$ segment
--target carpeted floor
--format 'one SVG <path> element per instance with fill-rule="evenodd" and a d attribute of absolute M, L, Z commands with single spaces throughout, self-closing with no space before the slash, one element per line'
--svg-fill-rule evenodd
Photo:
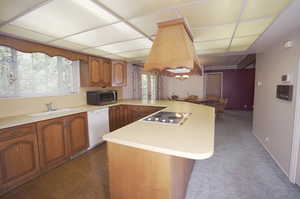
<path fill-rule="evenodd" d="M 252 133 L 252 116 L 250 112 L 228 111 L 223 117 L 218 119 L 216 123 L 215 152 L 212 158 L 205 160 L 197 161 L 194 168 L 189 185 L 186 199 L 300 199 L 300 188 L 290 183 L 288 179 L 275 163 L 270 156 L 264 149 L 262 145 L 258 142 Z"/>

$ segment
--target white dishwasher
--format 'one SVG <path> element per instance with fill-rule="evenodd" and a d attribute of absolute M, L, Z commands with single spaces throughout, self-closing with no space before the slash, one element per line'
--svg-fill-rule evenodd
<path fill-rule="evenodd" d="M 108 108 L 103 108 L 105 109 L 100 109 L 96 110 L 88 111 L 88 122 L 89 142 L 90 146 L 89 149 L 90 149 L 94 147 L 103 141 L 102 137 L 107 133 L 109 133 L 109 123 Z"/>

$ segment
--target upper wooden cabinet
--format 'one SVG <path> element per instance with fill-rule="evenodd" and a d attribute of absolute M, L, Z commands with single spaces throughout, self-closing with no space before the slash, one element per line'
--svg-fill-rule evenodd
<path fill-rule="evenodd" d="M 6 129 L 1 132 L 0 137 L 0 194 L 6 192 L 12 188 L 17 186 L 29 180 L 38 175 L 40 171 L 39 160 L 38 147 L 38 143 L 34 124 L 30 124 Z"/>
<path fill-rule="evenodd" d="M 126 86 L 127 82 L 127 63 L 122 61 L 113 61 L 112 64 L 112 86 Z"/>
<path fill-rule="evenodd" d="M 86 87 L 100 87 L 121 86 L 126 86 L 127 80 L 127 66 L 126 62 L 120 61 L 112 61 L 108 59 L 99 58 L 99 57 L 90 56 L 88 60 L 88 62 L 81 62 L 80 72 L 81 78 L 81 86 Z"/>
<path fill-rule="evenodd" d="M 90 56 L 88 60 L 88 62 L 81 62 L 80 72 L 81 78 L 81 86 L 92 87 L 107 87 L 111 86 L 112 69 L 111 65 L 111 61 L 107 59 L 104 59 L 96 57 Z"/>

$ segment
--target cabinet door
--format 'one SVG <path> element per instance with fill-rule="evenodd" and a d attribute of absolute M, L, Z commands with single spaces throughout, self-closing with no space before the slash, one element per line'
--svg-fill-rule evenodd
<path fill-rule="evenodd" d="M 100 85 L 101 79 L 101 75 L 100 77 L 102 66 L 102 60 L 98 58 L 92 57 L 90 57 L 89 62 L 89 66 L 90 68 L 89 73 L 90 81 L 92 85 L 96 85 L 96 87 L 99 83 Z"/>
<path fill-rule="evenodd" d="M 115 86 L 126 86 L 127 82 L 127 67 L 126 62 L 113 62 L 112 67 L 112 85 Z"/>
<path fill-rule="evenodd" d="M 69 140 L 69 150 L 71 155 L 73 155 L 88 148 L 89 144 L 88 134 L 87 121 L 87 117 L 86 113 L 79 113 L 81 114 L 77 114 L 70 116 L 66 117 L 66 121 L 68 134 Z"/>
<path fill-rule="evenodd" d="M 109 107 L 109 124 L 110 132 L 114 131 L 116 128 L 116 113 L 115 109 L 116 111 L 116 106 L 111 106 L 113 107 Z"/>
<path fill-rule="evenodd" d="M 100 84 L 98 85 L 103 86 L 111 86 L 111 75 L 112 77 L 111 61 L 109 60 L 102 60 L 102 63 L 100 69 Z"/>
<path fill-rule="evenodd" d="M 109 109 L 109 115 L 110 127 L 110 131 L 113 131 L 120 128 L 125 125 L 124 122 L 125 124 L 124 117 L 122 111 L 122 105 L 119 105 L 111 107 Z"/>
<path fill-rule="evenodd" d="M 6 192 L 10 189 L 19 185 L 29 180 L 38 175 L 40 170 L 39 163 L 38 147 L 37 138 L 34 124 L 10 128 L 1 133 L 0 138 L 0 194 Z"/>
<path fill-rule="evenodd" d="M 58 119 L 54 119 L 40 122 L 37 123 L 38 135 L 40 158 L 41 167 L 43 170 L 47 170 L 58 165 L 63 163 L 68 157 L 68 147 L 67 149 L 68 141 L 67 132 L 66 132 L 63 118 L 56 118 Z"/>

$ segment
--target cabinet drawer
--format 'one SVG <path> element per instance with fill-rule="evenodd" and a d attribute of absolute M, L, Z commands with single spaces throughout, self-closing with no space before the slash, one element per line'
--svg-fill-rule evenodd
<path fill-rule="evenodd" d="M 19 137 L 21 137 L 25 135 L 35 133 L 36 131 L 36 129 L 35 124 L 25 124 L 27 125 L 18 126 L 5 129 L 1 130 L 0 131 L 0 142 L 3 141 L 5 141 Z"/>

